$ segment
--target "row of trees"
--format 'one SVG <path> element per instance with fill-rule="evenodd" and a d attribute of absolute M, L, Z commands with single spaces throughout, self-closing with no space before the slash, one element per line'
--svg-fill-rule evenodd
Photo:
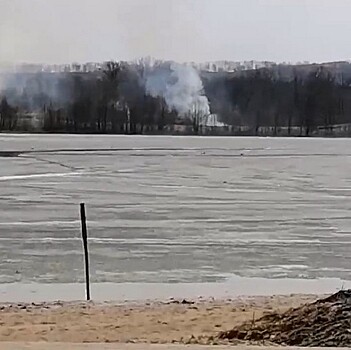
<path fill-rule="evenodd" d="M 176 111 L 168 109 L 163 98 L 147 95 L 145 87 L 145 67 L 109 61 L 103 71 L 91 73 L 46 73 L 15 75 L 8 80 L 7 89 L 1 92 L 0 115 L 0 130 L 14 130 L 20 127 L 17 117 L 31 111 L 44 116 L 44 130 L 55 132 L 140 133 L 151 127 L 157 132 L 161 132 L 166 125 L 181 123 L 190 125 L 197 134 L 201 120 L 195 111 L 193 116 L 186 118 L 179 118 Z M 243 72 L 236 74 L 211 73 L 202 75 L 205 92 L 210 102 L 211 112 L 217 114 L 222 122 L 229 125 L 250 126 L 254 135 L 260 126 L 297 126 L 305 128 L 307 135 L 311 128 L 322 125 L 327 126 L 332 124 L 351 122 L 351 91 L 350 82 L 337 80 L 329 70 L 320 66 L 307 74 L 296 69 L 292 78 L 283 79 L 276 76 L 272 70 L 265 69 Z"/>
<path fill-rule="evenodd" d="M 87 73 L 52 73 L 24 74 L 20 76 L 15 76 L 8 84 L 8 88 L 0 93 L 3 97 L 4 104 L 9 107 L 0 109 L 0 116 L 4 119 L 13 121 L 18 119 L 16 115 L 8 110 L 16 111 L 20 114 L 34 112 L 44 117 L 44 130 L 54 132 L 140 133 L 142 133 L 145 127 L 154 126 L 160 131 L 168 124 L 174 124 L 177 120 L 177 112 L 168 109 L 163 98 L 149 96 L 145 91 L 142 67 L 134 66 L 116 62 L 108 62 L 105 69 L 101 72 Z M 14 126 L 9 129 L 9 122 L 0 125 L 1 130 L 13 130 Z"/>
<path fill-rule="evenodd" d="M 305 76 L 296 71 L 292 79 L 285 80 L 277 79 L 271 71 L 266 69 L 248 72 L 238 77 L 228 78 L 229 77 L 211 78 L 205 84 L 213 111 L 221 116 L 224 123 L 231 125 L 249 125 L 256 133 L 260 126 L 288 127 L 297 126 L 305 128 L 307 135 L 314 126 L 330 126 L 334 124 L 351 123 L 351 91 L 350 82 L 344 81 L 341 85 L 329 71 L 320 66 L 315 71 L 311 72 Z"/>

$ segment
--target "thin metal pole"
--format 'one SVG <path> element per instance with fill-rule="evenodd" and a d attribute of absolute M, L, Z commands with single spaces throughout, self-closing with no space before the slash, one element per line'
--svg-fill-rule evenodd
<path fill-rule="evenodd" d="M 80 203 L 80 214 L 81 220 L 82 236 L 84 253 L 85 263 L 85 270 L 86 290 L 86 297 L 89 302 L 90 299 L 90 288 L 89 267 L 89 257 L 88 248 L 87 231 L 86 218 L 85 209 L 85 205 L 84 203 Z"/>

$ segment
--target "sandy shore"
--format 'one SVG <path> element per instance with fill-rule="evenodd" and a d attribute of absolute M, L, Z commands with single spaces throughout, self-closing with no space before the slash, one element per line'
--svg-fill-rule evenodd
<path fill-rule="evenodd" d="M 77 350 L 185 350 L 183 349 L 192 350 L 205 350 L 209 349 L 224 350 L 257 350 L 257 347 L 244 345 L 242 346 L 214 346 L 192 345 L 185 346 L 181 345 L 139 344 L 103 344 L 99 343 L 91 344 L 67 343 L 2 343 L 1 349 L 4 350 Z M 303 350 L 307 348 L 295 347 L 284 347 L 284 350 Z M 261 350 L 273 350 L 278 348 L 272 347 L 263 346 L 258 349 Z M 322 350 L 326 348 L 310 348 L 310 350 Z M 335 349 L 342 350 L 342 348 L 327 348 L 327 349 L 331 350 Z"/>
<path fill-rule="evenodd" d="M 255 319 L 274 310 L 283 311 L 317 299 L 316 295 L 293 295 L 289 296 L 253 297 L 245 297 L 226 300 L 208 300 L 196 299 L 182 304 L 182 300 L 170 300 L 162 302 L 138 303 L 88 303 L 82 302 L 24 303 L 0 304 L 0 342 L 61 342 L 82 343 L 89 342 L 106 343 L 111 342 L 134 343 L 189 343 L 212 344 L 211 337 L 215 336 L 219 331 L 229 329 L 243 321 Z"/>
<path fill-rule="evenodd" d="M 209 349 L 222 350 L 257 350 L 257 346 L 249 346 L 245 345 L 241 346 L 214 346 L 192 345 L 178 345 L 170 344 L 172 345 L 149 344 L 103 344 L 99 343 L 91 344 L 67 343 L 2 343 L 1 350 L 75 350 L 186 350 L 205 350 Z M 276 347 L 260 346 L 258 350 L 274 350 L 278 348 Z M 295 347 L 284 347 L 283 350 L 303 350 L 307 348 Z M 310 348 L 310 350 L 322 350 L 326 349 L 333 350 L 342 350 L 342 348 L 331 348 Z"/>

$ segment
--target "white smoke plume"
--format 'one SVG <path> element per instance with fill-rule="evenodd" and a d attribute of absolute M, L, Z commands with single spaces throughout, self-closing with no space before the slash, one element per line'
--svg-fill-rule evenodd
<path fill-rule="evenodd" d="M 167 105 L 170 110 L 176 110 L 181 117 L 191 116 L 196 114 L 199 118 L 204 118 L 210 115 L 210 108 L 208 99 L 204 94 L 204 88 L 200 77 L 196 69 L 191 66 L 173 63 L 169 66 L 161 66 L 155 67 L 146 74 L 146 92 L 153 97 L 163 97 Z"/>

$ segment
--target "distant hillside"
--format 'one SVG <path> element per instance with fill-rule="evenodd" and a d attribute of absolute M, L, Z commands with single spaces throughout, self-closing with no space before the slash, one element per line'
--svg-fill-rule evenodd
<path fill-rule="evenodd" d="M 330 71 L 334 75 L 347 80 L 351 78 L 351 63 L 348 61 L 343 61 L 319 63 L 300 63 L 296 64 L 282 63 L 277 63 L 269 61 L 235 61 L 224 60 L 218 61 L 200 63 L 190 62 L 184 64 L 192 66 L 204 74 L 209 73 L 223 74 L 232 73 L 239 74 L 243 72 L 254 70 L 267 69 L 271 70 L 278 79 L 291 79 L 295 77 L 296 72 L 301 75 L 306 75 L 322 66 Z M 86 73 L 90 72 L 103 71 L 106 67 L 107 62 L 90 62 L 86 63 L 56 64 L 20 64 L 0 63 L 0 72 L 15 73 L 36 73 L 40 72 L 55 73 L 71 73 L 75 72 Z M 154 67 L 168 62 L 147 57 L 128 62 L 126 64 L 147 67 Z"/>
<path fill-rule="evenodd" d="M 213 124 L 244 127 L 253 135 L 258 134 L 261 127 L 270 126 L 275 130 L 279 127 L 287 128 L 296 127 L 302 129 L 307 136 L 312 129 L 320 126 L 327 128 L 335 124 L 351 123 L 351 64 L 346 61 L 296 65 L 267 62 L 239 62 L 221 61 L 216 63 L 197 64 L 193 63 L 183 65 L 172 62 L 148 59 L 131 62 L 114 62 L 62 65 L 34 65 L 4 66 L 0 76 L 0 130 L 16 130 L 20 128 L 17 119 L 21 116 L 25 116 L 28 123 L 33 115 L 40 115 L 43 120 L 43 130 L 55 132 L 139 133 L 146 129 L 157 130 L 160 134 L 168 126 L 178 124 L 191 126 L 194 134 L 199 133 L 200 127 L 207 124 L 208 120 L 215 121 Z"/>

